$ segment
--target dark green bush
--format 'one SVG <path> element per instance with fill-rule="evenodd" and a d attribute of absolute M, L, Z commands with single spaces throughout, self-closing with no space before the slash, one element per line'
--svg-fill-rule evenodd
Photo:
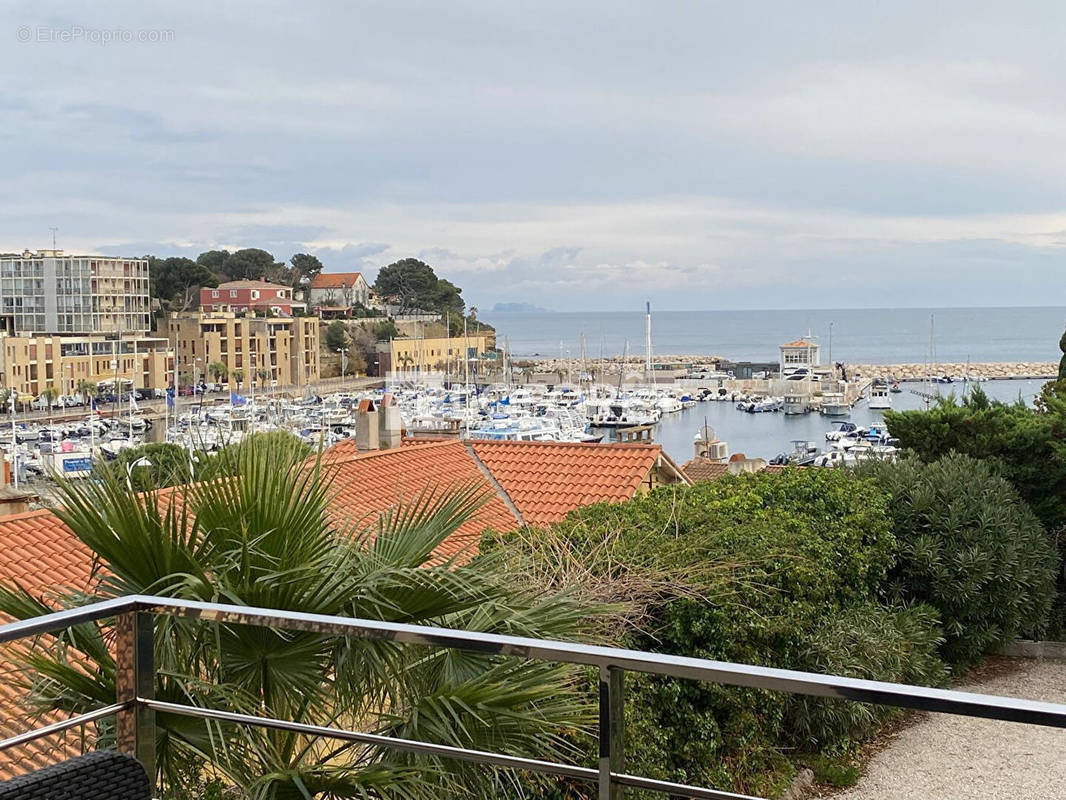
<path fill-rule="evenodd" d="M 871 603 L 854 607 L 823 621 L 809 637 L 800 667 L 804 670 L 864 679 L 931 686 L 943 685 L 948 677 L 948 670 L 938 654 L 938 648 L 944 641 L 939 631 L 937 612 L 928 605 L 916 605 L 904 608 L 888 608 Z M 796 695 L 788 710 L 785 727 L 788 735 L 797 746 L 807 748 L 834 747 L 850 740 L 864 738 L 875 733 L 879 726 L 897 713 L 891 708 L 853 702 Z"/>
<path fill-rule="evenodd" d="M 965 667 L 975 664 L 980 657 L 1019 635 L 1041 635 L 1054 597 L 1058 559 L 1035 515 L 1006 480 L 997 476 L 988 463 L 954 453 L 927 464 L 914 457 L 896 463 L 876 462 L 861 467 L 859 475 L 872 479 L 892 495 L 891 514 L 900 552 L 883 590 L 890 603 L 927 603 L 939 611 L 946 640 L 940 651 L 950 665 Z"/>

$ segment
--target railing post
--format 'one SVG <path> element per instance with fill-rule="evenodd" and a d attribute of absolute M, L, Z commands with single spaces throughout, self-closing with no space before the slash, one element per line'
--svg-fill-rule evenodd
<path fill-rule="evenodd" d="M 132 703 L 130 708 L 118 714 L 116 726 L 116 744 L 119 751 L 136 758 L 143 766 L 154 786 L 156 766 L 156 735 L 155 712 L 139 703 L 137 699 L 154 699 L 154 615 L 146 612 L 126 613 L 116 618 L 116 701 Z"/>
<path fill-rule="evenodd" d="M 624 750 L 623 735 L 624 713 L 624 671 L 616 667 L 600 666 L 599 678 L 599 800 L 622 800 L 624 787 L 613 782 L 610 774 L 624 771 Z"/>

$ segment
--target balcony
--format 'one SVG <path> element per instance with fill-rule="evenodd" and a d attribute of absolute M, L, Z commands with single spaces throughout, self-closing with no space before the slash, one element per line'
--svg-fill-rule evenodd
<path fill-rule="evenodd" d="M 163 713 L 240 726 L 251 726 L 309 737 L 483 765 L 499 770 L 514 770 L 565 777 L 585 784 L 603 800 L 618 800 L 629 787 L 669 796 L 726 800 L 760 800 L 750 796 L 649 778 L 626 772 L 623 729 L 626 673 L 640 673 L 721 684 L 1066 729 L 1066 705 L 864 680 L 557 641 L 156 597 L 133 596 L 96 603 L 0 626 L 0 643 L 8 644 L 22 638 L 73 630 L 78 624 L 106 621 L 114 632 L 116 698 L 111 704 L 1 740 L 0 752 L 52 735 L 113 719 L 117 749 L 138 759 L 149 775 L 156 775 L 156 713 Z M 277 718 L 239 713 L 226 709 L 155 700 L 156 674 L 154 642 L 158 622 L 168 617 L 202 621 L 224 631 L 239 626 L 264 626 L 277 631 L 301 631 L 331 636 L 424 646 L 532 661 L 577 665 L 598 669 L 599 760 L 597 767 L 541 760 L 533 754 L 521 756 L 387 736 L 343 728 L 305 724 Z"/>

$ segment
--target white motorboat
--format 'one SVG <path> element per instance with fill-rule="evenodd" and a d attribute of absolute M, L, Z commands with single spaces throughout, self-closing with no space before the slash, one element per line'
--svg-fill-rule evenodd
<path fill-rule="evenodd" d="M 821 399 L 820 413 L 826 416 L 849 416 L 851 409 L 847 402 L 843 393 L 824 393 Z"/>
<path fill-rule="evenodd" d="M 879 380 L 875 380 L 870 388 L 868 407 L 874 410 L 884 410 L 891 409 L 892 406 L 890 388 L 886 381 Z"/>

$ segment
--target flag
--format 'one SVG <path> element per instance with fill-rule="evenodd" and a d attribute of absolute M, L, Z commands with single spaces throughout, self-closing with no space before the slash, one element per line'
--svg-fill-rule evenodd
<path fill-rule="evenodd" d="M 166 393 L 166 403 L 167 407 L 172 408 L 175 406 L 174 388 L 169 388 Z"/>
<path fill-rule="evenodd" d="M 244 406 L 247 402 L 247 398 L 241 395 L 236 392 L 231 392 L 230 401 L 232 405 L 237 406 Z"/>

